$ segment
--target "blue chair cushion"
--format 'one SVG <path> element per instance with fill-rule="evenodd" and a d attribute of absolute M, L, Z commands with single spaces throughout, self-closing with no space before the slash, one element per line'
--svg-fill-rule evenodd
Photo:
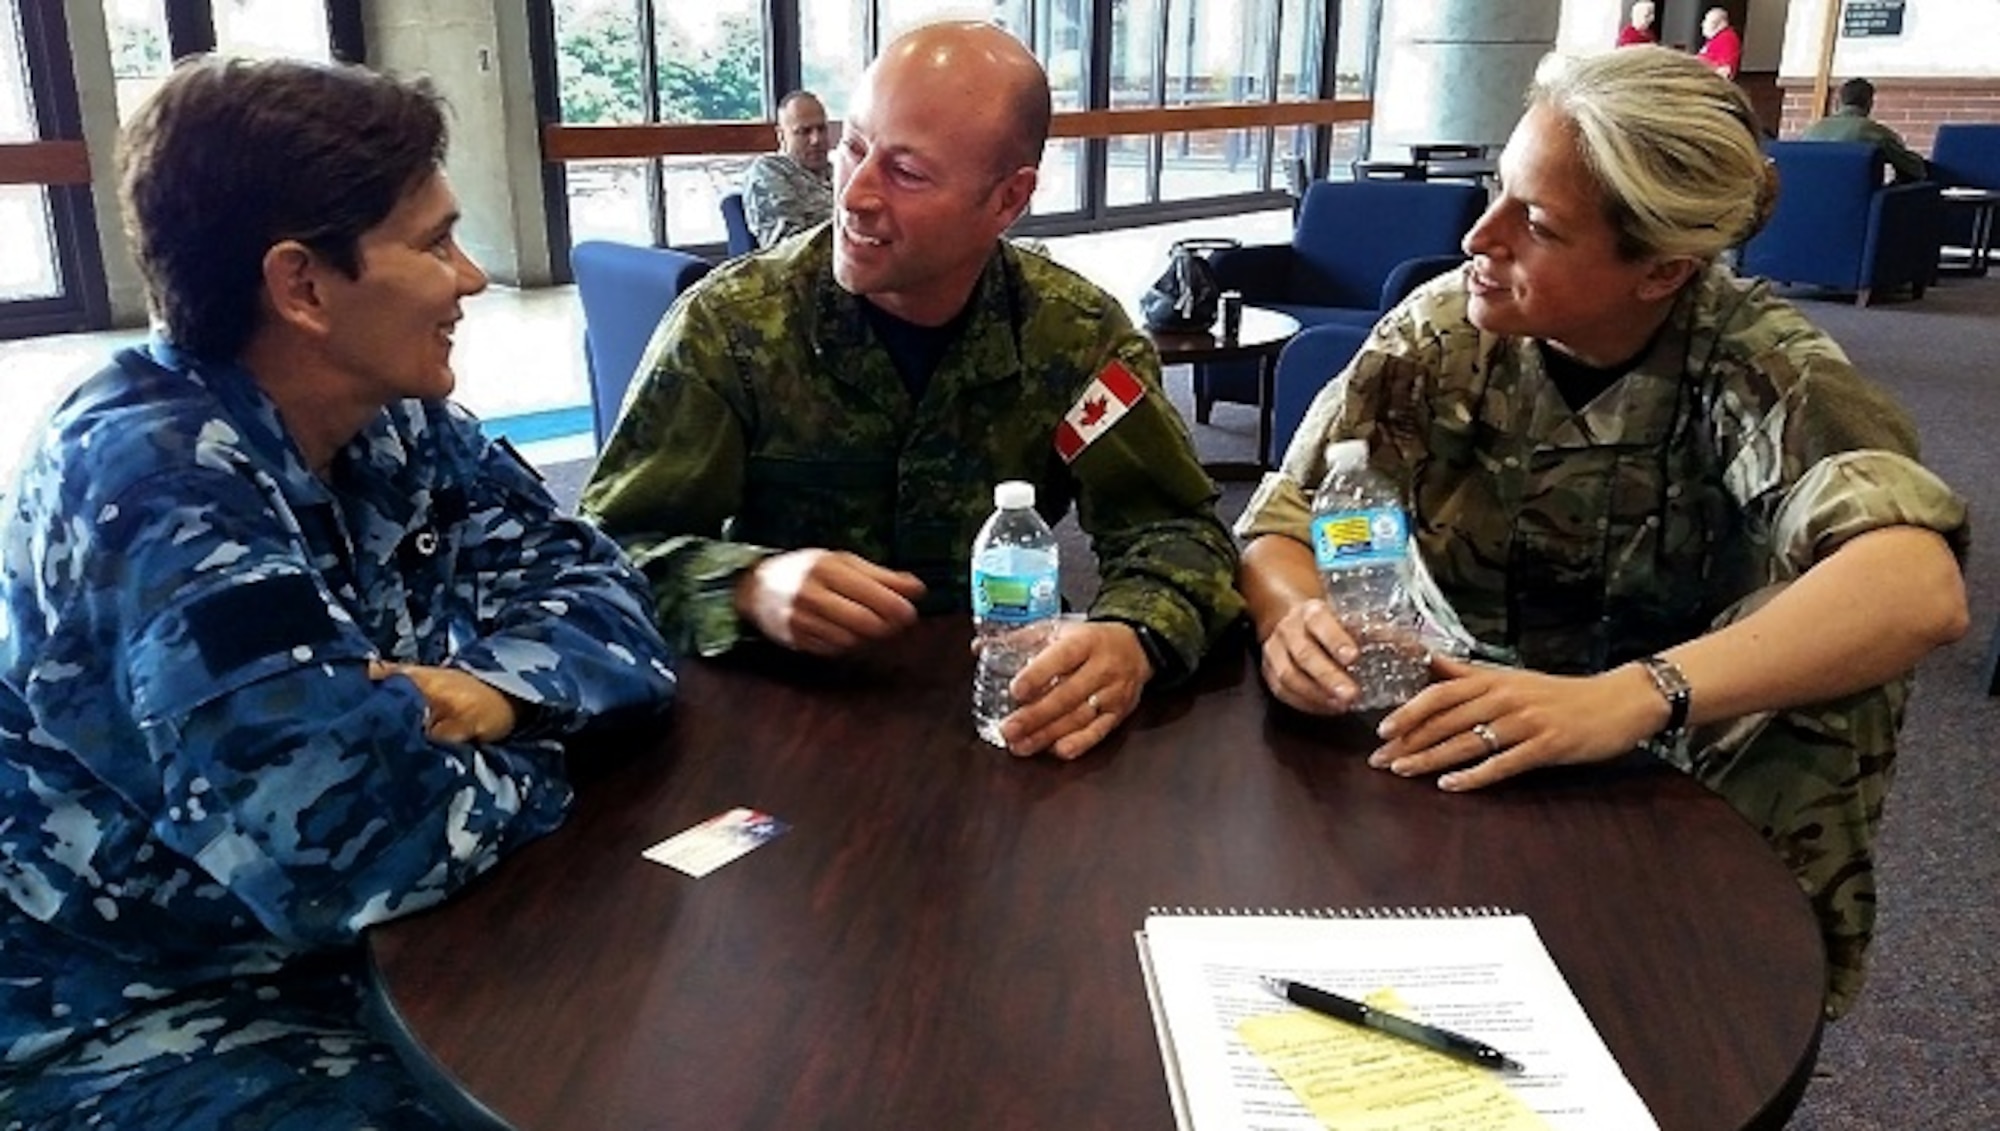
<path fill-rule="evenodd" d="M 680 293 L 710 271 L 710 263 L 699 257 L 678 251 L 603 241 L 585 241 L 572 248 L 571 265 L 585 321 L 586 366 L 590 378 L 594 436 L 600 448 L 616 420 L 626 390 L 657 325 Z"/>
<path fill-rule="evenodd" d="M 1873 291 L 1908 285 L 1920 296 L 1935 276 L 1941 214 L 1935 181 L 1885 186 L 1884 163 L 1878 149 L 1867 142 L 1773 141 L 1767 150 L 1779 173 L 1780 192 L 1776 208 L 1764 228 L 1743 246 L 1741 271 L 1780 282 L 1807 284 L 1865 295 Z"/>
<path fill-rule="evenodd" d="M 1305 329 L 1286 344 L 1278 359 L 1274 375 L 1271 450 L 1264 455 L 1267 467 L 1280 463 L 1311 404 L 1324 386 L 1345 368 L 1358 353 L 1373 327 L 1348 323 L 1328 323 Z M 1304 485 L 1310 490 L 1318 485 Z"/>

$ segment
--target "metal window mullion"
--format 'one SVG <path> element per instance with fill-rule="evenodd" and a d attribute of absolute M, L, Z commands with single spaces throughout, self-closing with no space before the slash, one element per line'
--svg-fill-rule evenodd
<path fill-rule="evenodd" d="M 164 0 L 169 52 L 172 60 L 214 51 L 219 43 L 214 24 L 211 0 Z"/>
<path fill-rule="evenodd" d="M 637 0 L 641 57 L 640 61 L 643 120 L 648 123 L 660 123 L 660 113 L 657 29 L 653 0 Z M 666 201 L 664 191 L 664 159 L 660 157 L 647 158 L 646 173 L 649 220 L 653 242 L 657 246 L 667 246 Z"/>
<path fill-rule="evenodd" d="M 1268 16 L 1264 76 L 1266 91 L 1264 102 L 1274 105 L 1278 100 L 1278 84 L 1282 68 L 1282 56 L 1284 9 L 1283 0 L 1263 0 L 1264 9 Z M 1262 129 L 1264 140 L 1264 157 L 1259 178 L 1260 189 L 1267 192 L 1273 189 L 1271 175 L 1276 156 L 1277 126 L 1267 126 Z"/>
<path fill-rule="evenodd" d="M 361 0 L 326 0 L 325 7 L 330 50 L 335 59 L 356 64 L 367 63 L 365 23 L 361 9 Z"/>
<path fill-rule="evenodd" d="M 766 0 L 764 7 L 766 56 L 764 70 L 767 86 L 764 102 L 775 118 L 776 101 L 791 91 L 803 88 L 802 39 L 802 0 Z"/>
<path fill-rule="evenodd" d="M 1112 53 L 1114 33 L 1113 6 L 1110 0 L 1091 0 L 1089 7 L 1089 34 L 1085 83 L 1085 108 L 1092 110 L 1109 109 L 1111 104 Z M 1110 138 L 1090 138 L 1084 140 L 1084 189 L 1080 203 L 1083 213 L 1094 223 L 1105 219 L 1107 206 Z"/>
<path fill-rule="evenodd" d="M 1152 77 L 1153 83 L 1153 105 L 1158 108 L 1166 107 L 1167 72 L 1174 0 L 1161 0 L 1161 20 L 1155 39 L 1156 54 Z M 1145 204 L 1161 204 L 1165 142 L 1165 133 L 1155 133 L 1149 141 Z"/>
<path fill-rule="evenodd" d="M 527 18 L 535 109 L 538 122 L 545 126 L 561 123 L 560 74 L 553 0 L 531 0 L 527 8 Z M 544 223 L 550 251 L 550 275 L 553 283 L 564 284 L 574 281 L 569 264 L 573 238 L 570 222 L 566 164 L 544 159 L 541 164 L 544 199 Z"/>

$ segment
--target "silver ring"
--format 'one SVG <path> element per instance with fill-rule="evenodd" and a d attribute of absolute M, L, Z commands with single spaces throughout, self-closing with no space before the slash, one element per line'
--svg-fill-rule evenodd
<path fill-rule="evenodd" d="M 1469 728 L 1469 732 L 1481 740 L 1488 749 L 1489 754 L 1498 754 L 1503 748 L 1503 744 L 1494 731 L 1487 723 L 1475 723 Z"/>
<path fill-rule="evenodd" d="M 1086 702 L 1094 714 L 1102 714 L 1105 708 L 1100 704 L 1098 696 L 1096 692 L 1092 692 L 1086 697 Z"/>

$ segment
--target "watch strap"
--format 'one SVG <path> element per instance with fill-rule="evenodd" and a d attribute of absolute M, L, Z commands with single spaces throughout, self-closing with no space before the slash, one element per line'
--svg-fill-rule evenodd
<path fill-rule="evenodd" d="M 1690 710 L 1691 686 L 1680 668 L 1670 660 L 1657 655 L 1648 655 L 1638 660 L 1669 707 L 1669 718 L 1660 735 L 1669 739 L 1676 738 L 1685 729 Z"/>

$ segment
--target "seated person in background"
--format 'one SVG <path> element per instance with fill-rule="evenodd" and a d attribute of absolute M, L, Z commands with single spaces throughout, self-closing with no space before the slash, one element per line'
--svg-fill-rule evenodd
<path fill-rule="evenodd" d="M 1874 144 L 1893 171 L 1896 182 L 1918 181 L 1927 178 L 1928 172 L 1925 160 L 1909 148 L 1894 130 L 1872 119 L 1871 115 L 1874 99 L 1874 87 L 1868 80 L 1856 77 L 1843 82 L 1838 90 L 1838 110 L 1810 124 L 1801 134 L 1802 140 L 1864 142 Z"/>
<path fill-rule="evenodd" d="M 1705 40 L 1697 55 L 1723 77 L 1734 80 L 1739 72 L 1741 55 L 1741 43 L 1739 35 L 1732 26 L 1728 12 L 1720 7 L 1712 7 L 1705 12 L 1701 27 Z"/>
<path fill-rule="evenodd" d="M 0 546 L 0 1123 L 129 1128 L 442 1127 L 395 1055 L 362 1027 L 363 928 L 438 902 L 562 818 L 570 793 L 555 738 L 608 711 L 663 705 L 675 682 L 639 576 L 589 524 L 561 517 L 534 473 L 450 404 L 452 329 L 486 278 L 456 244 L 442 104 L 429 88 L 345 66 L 196 59 L 178 68 L 129 125 L 123 149 L 125 212 L 162 332 L 69 393 L 18 473 Z"/>
<path fill-rule="evenodd" d="M 824 222 L 833 214 L 828 118 L 819 98 L 807 91 L 795 91 L 785 96 L 779 104 L 777 131 L 780 151 L 758 156 L 748 168 L 742 192 L 746 219 L 760 247 L 771 247 L 784 238 Z"/>
<path fill-rule="evenodd" d="M 1658 43 L 1658 33 L 1654 26 L 1655 18 L 1655 5 L 1652 0 L 1637 0 L 1630 7 L 1630 23 L 1620 30 L 1616 46 L 1623 47 Z"/>
<path fill-rule="evenodd" d="M 1715 263 L 1761 224 L 1775 198 L 1747 99 L 1703 64 L 1663 47 L 1545 61 L 1500 164 L 1502 190 L 1465 241 L 1471 264 L 1426 286 L 1381 322 L 1360 354 L 1318 396 L 1278 471 L 1266 477 L 1236 529 L 1247 539 L 1242 580 L 1273 694 L 1303 712 L 1341 714 L 1352 700 L 1352 643 L 1324 601 L 1308 539 L 1309 494 L 1324 476 L 1331 441 L 1366 439 L 1372 464 L 1404 487 L 1415 549 L 1449 607 L 1433 610 L 1485 664 L 1436 658 L 1433 685 L 1383 719 L 1370 764 L 1404 776 L 1438 773 L 1442 789 L 1473 790 L 1542 765 L 1610 760 L 1646 743 L 1714 789 L 1757 826 L 1797 875 L 1820 920 L 1830 962 L 1829 1011 L 1843 1011 L 1859 988 L 1876 905 L 1871 854 L 1914 664 L 1966 630 L 1965 591 L 1955 555 L 1966 535 L 1965 503 L 1920 464 L 1911 420 L 1793 307 Z"/>
<path fill-rule="evenodd" d="M 582 497 L 582 510 L 627 546 L 650 578 L 669 640 L 711 656 L 758 636 L 790 649 L 835 656 L 902 632 L 923 612 L 968 609 L 969 546 L 991 507 L 991 485 L 1007 478 L 1034 481 L 1043 515 L 1060 516 L 1075 499 L 1104 576 L 1085 625 L 1066 631 L 1015 679 L 1020 706 L 1002 728 L 1014 752 L 1074 758 L 1104 739 L 1135 706 L 1146 683 L 1187 674 L 1240 612 L 1234 544 L 1212 511 L 1217 492 L 1195 458 L 1186 426 L 1161 389 L 1157 356 L 1115 300 L 1077 274 L 1000 238 L 1030 202 L 1052 111 L 1046 75 L 1021 43 L 993 25 L 955 22 L 920 27 L 894 40 L 864 73 L 835 158 L 836 222 L 776 253 L 738 259 L 709 275 L 670 309 Z"/>

